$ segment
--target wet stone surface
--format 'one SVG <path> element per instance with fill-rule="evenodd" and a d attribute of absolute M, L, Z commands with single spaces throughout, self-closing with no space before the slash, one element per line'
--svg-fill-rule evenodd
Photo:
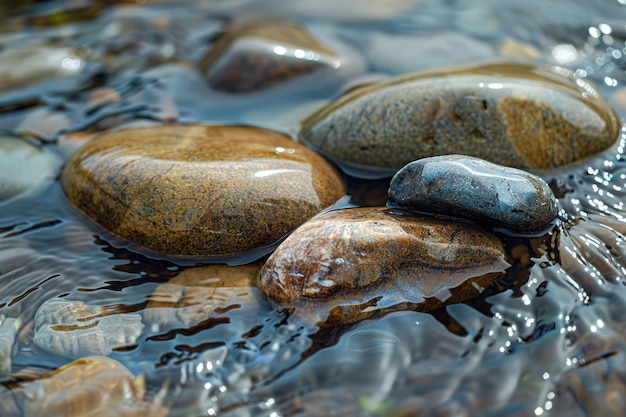
<path fill-rule="evenodd" d="M 0 136 L 0 202 L 14 197 L 34 187 L 45 179 L 51 180 L 57 175 L 62 163 L 61 158 L 47 149 L 36 146 L 20 138 L 8 136 Z"/>
<path fill-rule="evenodd" d="M 162 399 L 157 396 L 147 402 L 145 382 L 143 376 L 135 376 L 119 362 L 103 356 L 89 356 L 77 360 L 61 367 L 42 378 L 28 383 L 13 391 L 14 400 L 25 416 L 46 415 L 63 417 L 78 416 L 86 416 L 103 417 L 107 416 L 136 417 L 147 415 L 164 417 L 169 410 L 160 403 Z M 0 404 L 4 405 L 9 403 L 10 399 L 0 397 Z"/>
<path fill-rule="evenodd" d="M 314 152 L 282 135 L 258 128 L 230 126 L 185 125 L 130 129 L 106 134 L 77 151 L 66 164 L 61 180 L 64 191 L 73 204 L 105 228 L 133 242 L 163 254 L 188 256 L 219 257 L 235 255 L 272 245 L 307 219 L 333 204 L 345 194 L 344 184 L 332 166 Z"/>
<path fill-rule="evenodd" d="M 308 73 L 326 71 L 336 71 L 342 64 L 335 52 L 321 44 L 306 31 L 289 22 L 273 21 L 258 21 L 236 27 L 226 28 L 224 33 L 214 41 L 209 52 L 200 62 L 199 69 L 207 79 L 213 89 L 231 93 L 241 93 L 259 91 Z"/>
<path fill-rule="evenodd" d="M 366 273 L 336 280 L 347 289 L 324 299 L 302 298 L 291 304 L 271 301 L 250 284 L 252 268 L 241 276 L 228 266 L 204 265 L 224 260 L 172 258 L 109 233 L 68 203 L 57 170 L 0 159 L 0 171 L 10 175 L 1 184 L 42 170 L 53 173 L 0 202 L 0 314 L 16 322 L 0 331 L 0 357 L 11 338 L 10 367 L 0 377 L 0 416 L 319 417 L 334 414 L 364 417 L 416 416 L 622 417 L 626 398 L 626 127 L 614 144 L 604 145 L 614 128 L 612 122 L 601 123 L 612 110 L 594 94 L 599 91 L 616 111 L 620 123 L 626 120 L 626 33 L 623 0 L 323 0 L 286 2 L 284 0 L 0 0 L 0 56 L 37 44 L 50 52 L 0 62 L 0 70 L 10 69 L 0 89 L 0 130 L 66 160 L 81 145 L 114 129 L 163 124 L 247 125 L 268 128 L 294 137 L 300 129 L 300 121 L 346 93 L 351 104 L 375 96 L 398 105 L 377 119 L 409 136 L 437 130 L 443 153 L 450 155 L 461 140 L 477 144 L 472 148 L 513 161 L 556 161 L 554 170 L 525 169 L 543 177 L 558 197 L 559 220 L 541 232 L 521 233 L 500 226 L 496 232 L 512 265 L 487 283 L 468 281 L 453 289 L 392 287 Z M 82 314 L 67 315 L 72 331 L 48 334 L 61 337 L 90 327 L 97 319 L 126 314 L 139 315 L 145 328 L 134 344 L 112 350 L 107 356 L 120 362 L 112 370 L 107 359 L 90 359 L 50 373 L 73 359 L 34 344 L 36 310 L 50 300 L 80 300 L 88 306 L 102 306 L 94 320 L 79 321 Z M 392 150 L 350 145 L 342 165 L 371 178 L 346 177 L 347 193 L 336 207 L 381 207 L 388 201 L 389 178 L 415 157 L 394 138 Z M 148 200 L 173 213 L 168 226 L 188 224 L 185 210 L 154 191 L 166 174 L 151 174 L 149 168 L 166 162 L 152 156 L 142 187 L 124 184 L 119 175 L 137 164 L 128 156 L 114 169 L 100 160 L 89 168 L 100 168 L 110 187 L 99 189 L 101 200 L 112 191 L 126 190 L 129 210 L 108 210 L 116 220 Z M 340 65 L 315 68 L 307 73 L 280 66 L 289 52 L 292 59 L 317 51 L 296 35 L 275 39 L 244 35 L 237 29 L 248 23 L 280 18 L 333 53 Z M 228 82 L 234 93 L 212 87 L 206 72 L 200 72 L 202 58 L 220 49 L 220 57 L 235 64 L 237 74 L 260 57 L 257 52 L 284 52 L 283 61 L 259 64 L 260 78 Z M 326 255 L 354 237 L 394 228 L 387 224 L 344 228 L 345 235 L 327 235 L 307 244 L 295 258 L 329 259 Z M 185 195 L 221 195 L 219 202 L 245 200 L 246 181 L 234 176 L 216 192 L 206 176 L 187 181 L 199 186 Z M 368 119 L 367 106 L 360 111 L 335 111 L 337 134 L 344 141 L 340 122 L 350 126 L 363 141 L 378 131 Z M 76 75 L 46 63 L 57 48 L 76 51 L 82 59 Z M 449 69 L 464 60 L 505 59 L 524 64 Z M 284 184 L 294 179 L 290 173 L 263 167 L 260 177 L 244 177 Z M 377 235 L 381 257 L 371 252 L 372 263 L 403 254 Z M 383 98 L 411 95 L 407 86 L 434 81 L 419 95 L 427 102 Z M 578 88 L 562 85 L 563 76 L 544 68 L 558 65 L 575 75 Z M 432 254 L 414 250 L 396 263 L 412 278 L 409 262 Z M 249 200 L 262 201 L 273 215 L 279 202 L 263 200 L 271 186 Z M 412 73 L 392 80 L 398 73 L 442 66 L 423 79 Z M 276 227 L 262 210 L 252 221 L 270 230 Z M 423 289 L 438 295 L 414 303 L 405 300 Z M 241 223 L 227 213 L 213 213 L 224 225 Z M 506 123 L 519 127 L 521 138 L 515 145 Z M 319 263 L 319 272 L 343 266 L 340 261 Z M 259 237 L 244 228 L 237 245 Z M 292 78 L 266 78 L 277 66 Z M 407 157 L 392 168 L 379 164 L 394 157 Z M 411 131 L 413 118 L 427 122 L 419 132 Z M 150 221 L 156 217 L 147 209 L 134 218 Z M 245 264 L 250 256 L 235 255 L 227 260 Z M 195 142 L 174 135 L 186 150 Z M 594 155 L 570 165 L 571 155 Z M 242 36 L 218 49 L 230 33 Z M 446 245 L 423 244 L 437 254 Z M 161 223 L 160 236 L 176 236 Z M 170 411 L 153 410 L 151 404 L 166 404 Z M 216 205 L 211 199 L 201 200 L 202 209 Z M 289 217 L 303 204 L 288 204 Z M 424 281 L 443 273 L 421 274 Z M 356 244 L 342 252 L 355 255 Z"/>
<path fill-rule="evenodd" d="M 615 113 L 599 92 L 583 80 L 576 80 L 566 71 L 520 64 L 499 63 L 455 68 L 402 76 L 354 90 L 311 116 L 303 122 L 299 136 L 301 140 L 336 161 L 351 175 L 366 177 L 390 176 L 407 163 L 425 157 L 449 154 L 463 154 L 477 157 L 506 166 L 531 169 L 547 169 L 559 167 L 605 150 L 617 140 L 620 125 Z"/>
<path fill-rule="evenodd" d="M 400 305 L 414 304 L 424 311 L 476 296 L 480 291 L 476 288 L 488 286 L 508 265 L 503 245 L 498 238 L 469 224 L 450 222 L 422 216 L 403 215 L 383 208 L 357 208 L 334 211 L 321 215 L 299 227 L 277 248 L 264 265 L 259 278 L 259 288 L 265 296 L 282 306 L 302 305 L 330 323 L 358 320 L 373 315 L 376 311 Z"/>
<path fill-rule="evenodd" d="M 540 178 L 528 172 L 495 164 L 476 158 L 460 155 L 443 156 L 426 158 L 410 163 L 397 172 L 391 181 L 389 191 L 389 205 L 412 210 L 418 210 L 459 217 L 463 217 L 502 226 L 512 230 L 524 232 L 532 232 L 544 230 L 557 214 L 556 198 L 547 184 Z"/>
<path fill-rule="evenodd" d="M 139 314 L 118 314 L 106 315 L 106 311 L 102 307 L 88 305 L 80 301 L 49 300 L 40 307 L 35 318 L 34 344 L 41 348 L 64 356 L 75 357 L 86 355 L 109 355 L 114 349 L 124 348 L 134 345 L 142 333 L 144 327 Z"/>

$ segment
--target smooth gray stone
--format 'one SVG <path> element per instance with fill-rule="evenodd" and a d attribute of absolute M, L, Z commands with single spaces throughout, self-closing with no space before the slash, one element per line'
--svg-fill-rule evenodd
<path fill-rule="evenodd" d="M 517 231 L 526 232 L 539 231 L 547 227 L 557 214 L 556 198 L 549 186 L 539 177 L 524 171 L 499 165 L 477 158 L 461 155 L 448 155 L 421 159 L 410 163 L 397 172 L 390 183 L 389 192 L 389 205 L 412 210 L 424 211 L 485 221 Z"/>

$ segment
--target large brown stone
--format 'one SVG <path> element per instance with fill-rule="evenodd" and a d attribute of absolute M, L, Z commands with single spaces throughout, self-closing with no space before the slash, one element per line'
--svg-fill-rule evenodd
<path fill-rule="evenodd" d="M 354 90 L 304 120 L 300 134 L 301 140 L 340 163 L 351 174 L 365 177 L 390 176 L 409 162 L 426 157 L 450 154 L 460 154 L 478 157 L 501 165 L 529 169 L 550 169 L 570 163 L 607 149 L 617 139 L 620 126 L 614 111 L 596 89 L 582 79 L 577 79 L 563 69 L 537 67 L 528 65 L 500 63 L 424 72 L 401 76 Z"/>
<path fill-rule="evenodd" d="M 378 312 L 406 308 L 416 308 L 425 311 L 474 297 L 480 293 L 478 288 L 488 286 L 508 265 L 502 242 L 497 238 L 470 224 L 452 222 L 421 216 L 410 216 L 382 208 L 357 208 L 332 211 L 317 217 L 298 228 L 272 253 L 260 273 L 259 286 L 263 294 L 278 305 L 299 308 L 314 319 L 333 323 L 358 320 L 374 315 Z"/>
<path fill-rule="evenodd" d="M 133 242 L 162 254 L 224 258 L 272 245 L 307 219 L 334 203 L 345 194 L 345 186 L 333 167 L 321 157 L 305 147 L 277 133 L 257 128 L 233 126 L 179 125 L 129 129 L 106 134 L 82 147 L 68 160 L 61 177 L 61 184 L 70 201 L 95 221 L 109 230 Z"/>

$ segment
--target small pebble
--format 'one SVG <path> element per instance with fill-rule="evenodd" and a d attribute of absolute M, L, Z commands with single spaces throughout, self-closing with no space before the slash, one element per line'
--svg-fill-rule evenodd
<path fill-rule="evenodd" d="M 512 230 L 523 232 L 533 232 L 545 229 L 557 215 L 556 198 L 550 188 L 541 178 L 524 171 L 499 165 L 477 158 L 460 155 L 448 155 L 421 159 L 410 163 L 398 171 L 391 181 L 389 189 L 389 202 L 390 206 L 472 219 L 505 227 Z"/>
<path fill-rule="evenodd" d="M 33 85 L 39 82 L 68 77 L 79 73 L 85 68 L 85 62 L 71 48 L 40 45 L 28 45 L 23 47 L 3 49 L 0 53 L 0 79 L 2 83 L 0 87 L 0 92 L 8 91 Z"/>
<path fill-rule="evenodd" d="M 35 327 L 34 344 L 41 348 L 64 356 L 73 357 L 96 354 L 101 355 L 107 355 L 117 348 L 123 348 L 135 344 L 142 333 L 144 327 L 139 314 L 117 314 L 107 315 L 103 308 L 86 304 L 80 301 L 70 301 L 53 299 L 45 302 L 38 310 L 35 319 Z"/>
<path fill-rule="evenodd" d="M 257 21 L 238 27 L 228 28 L 214 43 L 210 51 L 202 60 L 198 67 L 213 89 L 231 93 L 243 93 L 263 90 L 277 84 L 308 73 L 335 70 L 343 64 L 335 52 L 322 45 L 306 31 L 291 23 L 281 22 Z"/>

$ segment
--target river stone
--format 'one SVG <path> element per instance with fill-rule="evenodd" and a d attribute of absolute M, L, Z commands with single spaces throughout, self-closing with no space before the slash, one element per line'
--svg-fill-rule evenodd
<path fill-rule="evenodd" d="M 0 92 L 26 87 L 39 82 L 63 78 L 75 75 L 81 72 L 85 66 L 84 60 L 77 55 L 74 50 L 70 48 L 41 45 L 28 45 L 16 48 L 8 48 L 0 51 L 0 78 L 2 82 L 0 86 Z"/>
<path fill-rule="evenodd" d="M 134 345 L 144 329 L 140 314 L 116 314 L 106 315 L 107 313 L 103 307 L 88 305 L 81 301 L 71 301 L 56 299 L 52 299 L 45 302 L 38 310 L 35 317 L 35 325 L 34 344 L 43 349 L 62 355 L 70 357 L 78 357 L 84 355 L 107 355 L 117 348 L 124 348 Z"/>
<path fill-rule="evenodd" d="M 15 326 L 16 319 L 12 318 L 8 318 L 1 314 L 0 315 L 0 378 L 1 378 L 11 375 L 11 354 L 16 333 L 16 324 Z"/>
<path fill-rule="evenodd" d="M 199 63 L 199 69 L 213 89 L 231 93 L 242 93 L 263 90 L 273 85 L 308 73 L 332 70 L 341 67 L 341 61 L 335 53 L 320 43 L 306 31 L 291 23 L 278 21 L 255 21 L 242 26 L 227 28 L 225 32 L 215 40 L 210 51 Z"/>
<path fill-rule="evenodd" d="M 30 189 L 46 179 L 51 180 L 55 178 L 62 163 L 61 158 L 45 148 L 38 147 L 22 139 L 9 136 L 0 136 L 0 202 L 16 196 Z"/>
<path fill-rule="evenodd" d="M 412 210 L 416 210 L 474 219 L 505 227 L 512 230 L 524 232 L 531 232 L 544 230 L 557 214 L 556 198 L 547 184 L 540 177 L 518 169 L 498 165 L 478 158 L 460 155 L 448 155 L 426 158 L 410 163 L 398 171 L 391 181 L 389 189 L 389 205 Z"/>
<path fill-rule="evenodd" d="M 150 297 L 143 314 L 144 320 L 153 331 L 158 331 L 165 327 L 176 327 L 189 329 L 221 315 L 233 309 L 243 310 L 251 317 L 255 316 L 258 308 L 256 280 L 260 267 L 259 263 L 241 266 L 211 265 L 186 269 L 166 283 L 159 285 Z"/>
<path fill-rule="evenodd" d="M 584 80 L 574 78 L 567 70 L 508 63 L 481 65 L 418 73 L 397 77 L 352 91 L 304 120 L 299 136 L 302 141 L 336 161 L 351 175 L 366 177 L 389 177 L 407 163 L 425 157 L 449 154 L 463 154 L 478 157 L 498 164 L 520 168 L 541 170 L 559 167 L 604 150 L 616 141 L 620 127 L 614 111 L 598 91 Z"/>
<path fill-rule="evenodd" d="M 414 216 L 382 208 L 355 208 L 328 212 L 313 219 L 295 230 L 271 255 L 261 270 L 259 284 L 260 291 L 273 302 L 284 307 L 296 306 L 306 311 L 303 315 L 332 324 L 362 319 L 374 315 L 379 311 L 414 307 L 425 311 L 474 297 L 508 266 L 502 242 L 497 238 L 473 225 L 420 216 Z"/>
<path fill-rule="evenodd" d="M 238 255 L 272 245 L 307 219 L 333 204 L 345 194 L 345 186 L 333 167 L 316 153 L 282 135 L 259 128 L 233 126 L 178 125 L 129 129 L 106 134 L 82 147 L 69 159 L 61 176 L 61 183 L 66 194 L 73 204 L 105 228 L 135 243 L 162 254 L 187 256 L 220 257 Z"/>
<path fill-rule="evenodd" d="M 66 417 L 75 416 L 106 417 L 110 416 L 129 417 L 151 416 L 165 417 L 170 410 L 161 404 L 166 390 L 161 390 L 151 399 L 146 398 L 146 385 L 143 375 L 135 376 L 122 364 L 110 358 L 99 356 L 87 356 L 65 365 L 37 380 L 23 383 L 12 390 L 16 402 L 22 410 L 22 415 L 33 416 L 44 416 Z"/>

